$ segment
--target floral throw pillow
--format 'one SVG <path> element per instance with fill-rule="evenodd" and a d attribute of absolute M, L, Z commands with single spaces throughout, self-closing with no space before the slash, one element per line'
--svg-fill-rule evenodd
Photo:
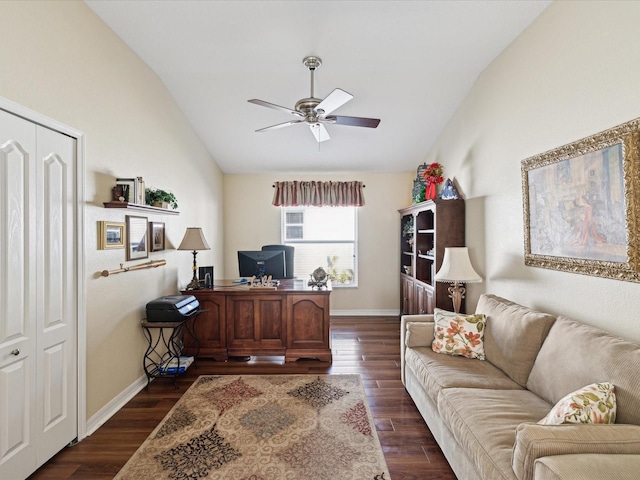
<path fill-rule="evenodd" d="M 553 408 L 538 424 L 549 425 L 568 423 L 581 423 L 610 424 L 615 423 L 616 415 L 616 405 L 615 386 L 608 382 L 602 383 L 595 383 L 582 388 L 569 394 L 560 400 Z"/>
<path fill-rule="evenodd" d="M 450 312 L 435 308 L 434 313 L 435 324 L 434 333 L 434 339 L 432 343 L 432 350 L 437 353 L 441 353 L 485 360 L 485 355 L 483 341 L 486 318 L 484 314 L 478 314 L 468 315 Z"/>

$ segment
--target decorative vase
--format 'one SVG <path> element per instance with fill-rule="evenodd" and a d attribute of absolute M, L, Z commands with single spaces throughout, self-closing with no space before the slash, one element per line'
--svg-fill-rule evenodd
<path fill-rule="evenodd" d="M 436 199 L 437 195 L 437 187 L 435 183 L 430 181 L 426 187 L 425 194 L 425 199 L 428 200 L 432 200 Z"/>
<path fill-rule="evenodd" d="M 408 244 L 411 251 L 413 251 L 413 247 L 415 239 L 412 235 L 407 241 Z"/>

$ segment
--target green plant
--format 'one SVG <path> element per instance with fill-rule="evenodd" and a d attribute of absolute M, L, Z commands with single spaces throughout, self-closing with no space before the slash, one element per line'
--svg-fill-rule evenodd
<path fill-rule="evenodd" d="M 409 238 L 413 236 L 414 222 L 414 218 L 412 215 L 406 222 L 403 226 L 402 233 L 403 237 Z"/>
<path fill-rule="evenodd" d="M 178 205 L 177 200 L 174 194 L 160 189 L 151 188 L 147 188 L 145 191 L 145 201 L 147 205 L 152 205 L 156 203 L 161 203 L 165 202 L 170 205 L 173 209 L 177 209 Z"/>
<path fill-rule="evenodd" d="M 327 275 L 332 282 L 335 283 L 346 284 L 353 283 L 355 275 L 352 269 L 348 269 L 338 272 L 336 265 L 338 260 L 338 256 L 327 256 L 327 262 L 328 268 Z"/>

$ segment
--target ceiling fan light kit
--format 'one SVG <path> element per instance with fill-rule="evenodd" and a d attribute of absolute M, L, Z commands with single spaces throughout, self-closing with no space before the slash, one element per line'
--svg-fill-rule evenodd
<path fill-rule="evenodd" d="M 339 88 L 334 89 L 325 99 L 314 98 L 314 78 L 315 70 L 321 66 L 322 62 L 320 58 L 315 56 L 308 56 L 303 59 L 303 65 L 310 70 L 310 97 L 301 99 L 296 102 L 294 109 L 292 109 L 257 99 L 247 100 L 251 103 L 280 111 L 298 117 L 298 119 L 274 125 L 256 130 L 256 132 L 263 132 L 278 129 L 300 123 L 306 123 L 318 143 L 331 139 L 324 123 L 342 125 L 375 128 L 380 124 L 380 119 L 360 117 L 354 117 L 329 115 L 334 111 L 352 99 L 353 95 Z"/>

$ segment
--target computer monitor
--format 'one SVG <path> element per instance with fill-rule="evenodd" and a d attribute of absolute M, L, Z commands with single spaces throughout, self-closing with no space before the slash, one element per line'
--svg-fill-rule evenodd
<path fill-rule="evenodd" d="M 284 251 L 285 257 L 285 277 L 282 278 L 290 279 L 294 279 L 294 257 L 295 247 L 293 246 L 275 244 L 277 245 L 266 245 L 262 246 L 262 251 L 273 251 L 275 250 Z"/>
<path fill-rule="evenodd" d="M 284 252 L 280 250 L 274 251 L 238 251 L 238 257 L 239 273 L 240 277 L 250 277 L 254 276 L 259 277 L 271 275 L 273 279 L 281 279 L 285 278 L 285 257 Z"/>

